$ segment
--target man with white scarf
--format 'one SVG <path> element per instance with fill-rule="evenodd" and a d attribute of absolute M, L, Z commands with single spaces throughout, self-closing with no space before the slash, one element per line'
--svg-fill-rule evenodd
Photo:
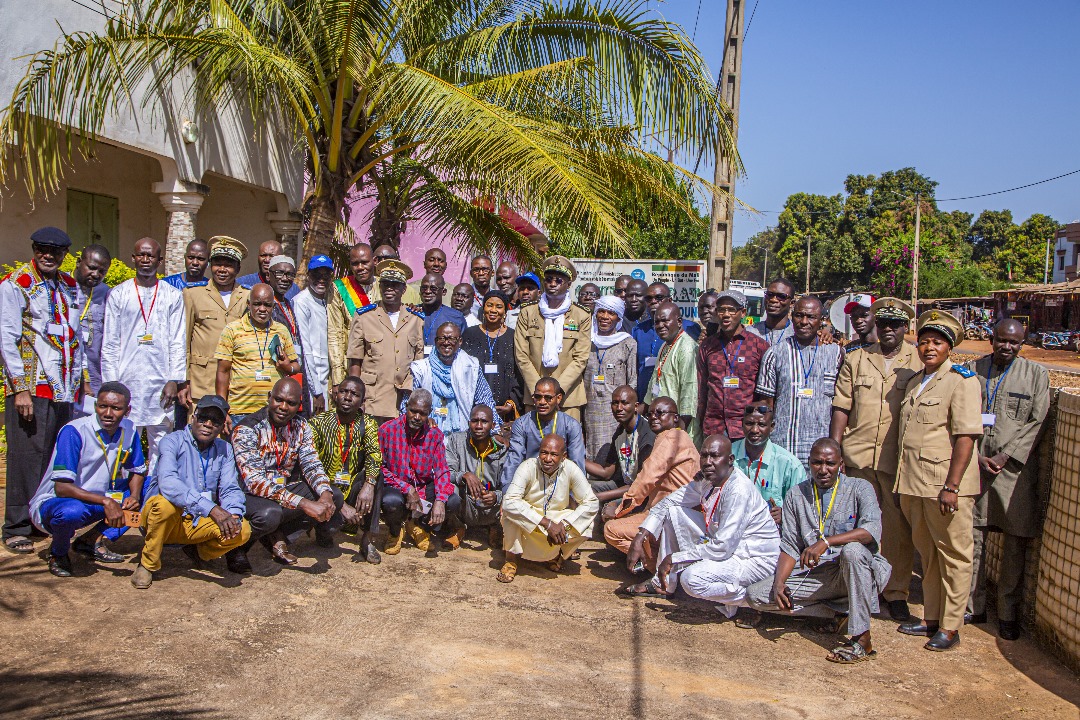
<path fill-rule="evenodd" d="M 473 407 L 478 404 L 494 407 L 495 403 L 492 392 L 478 361 L 470 355 L 461 351 L 461 329 L 453 322 L 445 322 L 437 328 L 434 340 L 434 351 L 428 357 L 411 362 L 411 369 L 414 389 L 422 388 L 432 393 L 431 418 L 444 434 L 469 430 L 469 418 Z M 401 401 L 401 413 L 405 412 L 408 396 Z"/>
<path fill-rule="evenodd" d="M 524 303 L 521 307 L 515 331 L 515 357 L 526 387 L 535 387 L 537 381 L 546 377 L 553 377 L 565 391 L 562 410 L 580 423 L 587 400 L 583 382 L 583 377 L 592 346 L 592 327 L 591 312 L 584 306 L 572 301 L 569 292 L 571 285 L 576 278 L 576 270 L 568 258 L 556 255 L 546 259 L 543 264 L 543 291 L 537 303 Z M 525 398 L 526 405 L 531 405 L 530 398 Z"/>

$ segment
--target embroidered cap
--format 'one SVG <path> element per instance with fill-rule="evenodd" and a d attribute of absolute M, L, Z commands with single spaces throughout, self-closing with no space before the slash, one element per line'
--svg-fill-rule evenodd
<path fill-rule="evenodd" d="M 569 278 L 571 282 L 575 281 L 577 276 L 576 269 L 569 259 L 564 256 L 558 255 L 548 257 L 543 263 L 542 270 L 545 273 L 550 271 L 559 273 Z"/>
<path fill-rule="evenodd" d="M 929 310 L 919 317 L 917 325 L 917 335 L 921 336 L 925 330 L 933 330 L 945 336 L 951 347 L 955 346 L 958 338 L 963 330 L 961 323 L 950 313 L 940 310 Z"/>
<path fill-rule="evenodd" d="M 318 254 L 311 258 L 308 264 L 308 269 L 309 271 L 321 268 L 326 268 L 333 269 L 334 266 L 331 258 L 323 254 Z"/>
<path fill-rule="evenodd" d="M 871 304 L 870 309 L 877 320 L 901 320 L 907 322 L 915 318 L 915 312 L 909 303 L 894 297 L 882 297 Z"/>
<path fill-rule="evenodd" d="M 378 263 L 376 267 L 376 273 L 379 277 L 380 281 L 405 283 L 413 277 L 413 272 L 406 264 L 399 260 L 395 259 L 387 259 Z"/>
<path fill-rule="evenodd" d="M 273 267 L 279 264 L 287 264 L 295 269 L 296 264 L 294 259 L 292 257 L 285 255 L 277 255 L 272 258 L 268 267 Z"/>
<path fill-rule="evenodd" d="M 240 241 L 228 236 L 214 236 L 209 240 L 211 248 L 209 257 L 211 261 L 214 257 L 223 257 L 235 260 L 240 263 L 247 255 L 247 249 Z"/>

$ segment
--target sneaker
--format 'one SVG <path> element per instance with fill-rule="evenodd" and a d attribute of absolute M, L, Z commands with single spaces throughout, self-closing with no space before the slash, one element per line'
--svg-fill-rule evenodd
<path fill-rule="evenodd" d="M 153 579 L 152 573 L 139 563 L 131 578 L 131 584 L 137 589 L 147 589 L 151 586 Z"/>
<path fill-rule="evenodd" d="M 431 533 L 415 523 L 410 522 L 405 524 L 410 538 L 417 548 L 425 552 L 429 550 L 431 543 Z"/>
<path fill-rule="evenodd" d="M 66 578 L 73 576 L 73 571 L 69 555 L 59 556 L 55 556 L 50 554 L 48 564 L 50 573 L 57 577 Z"/>
<path fill-rule="evenodd" d="M 396 532 L 390 528 L 384 548 L 385 555 L 396 555 L 401 552 L 405 531 L 405 527 L 399 527 Z"/>

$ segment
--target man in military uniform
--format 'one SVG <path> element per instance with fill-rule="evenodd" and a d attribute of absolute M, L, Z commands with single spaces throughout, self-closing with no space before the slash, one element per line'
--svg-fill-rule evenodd
<path fill-rule="evenodd" d="M 217 363 L 215 355 L 221 333 L 226 324 L 246 315 L 250 291 L 239 284 L 237 278 L 241 263 L 248 251 L 239 240 L 225 236 L 211 237 L 209 259 L 211 279 L 206 285 L 188 288 L 183 292 L 187 321 L 186 333 L 188 366 L 187 371 L 189 385 L 180 391 L 180 399 L 189 408 L 203 396 L 215 394 Z"/>
<path fill-rule="evenodd" d="M 349 374 L 362 378 L 366 389 L 365 413 L 372 416 L 380 423 L 398 416 L 403 393 L 413 389 L 413 381 L 410 369 L 410 362 L 423 358 L 423 313 L 403 305 L 402 300 L 407 281 L 412 277 L 412 270 L 399 260 L 384 260 L 377 267 L 381 299 L 378 303 L 366 305 L 358 310 L 351 323 L 347 353 Z"/>
<path fill-rule="evenodd" d="M 334 280 L 327 292 L 327 351 L 330 369 L 329 381 L 332 388 L 344 379 L 348 363 L 346 358 L 351 324 L 358 310 L 379 301 L 379 285 L 374 281 L 375 271 L 371 246 L 365 243 L 356 243 L 349 252 L 350 275 Z"/>
<path fill-rule="evenodd" d="M 974 550 L 972 591 L 968 606 L 971 623 L 986 622 L 985 602 L 986 594 L 985 541 L 990 531 L 1003 532 L 1003 552 L 999 567 L 997 612 L 999 620 L 999 636 L 1006 641 L 1019 638 L 1018 610 L 1022 599 L 1027 538 L 1037 537 L 1040 528 L 1037 489 L 1037 464 L 1028 462 L 1049 408 L 1049 376 L 1043 366 L 1018 356 L 1025 337 L 1025 327 L 1014 319 L 1003 319 L 995 326 L 991 341 L 994 352 L 964 365 L 976 374 L 982 388 L 983 434 L 977 448 L 983 493 L 977 497 L 974 512 Z"/>
<path fill-rule="evenodd" d="M 901 507 L 912 528 L 912 538 L 923 564 L 924 611 L 922 620 L 914 620 L 897 628 L 903 634 L 930 637 L 924 648 L 937 652 L 956 648 L 971 587 L 973 548 L 973 509 L 980 490 L 979 470 L 974 448 L 982 433 L 980 383 L 973 372 L 951 362 L 948 355 L 964 330 L 951 314 L 933 309 L 920 316 L 917 324 L 918 352 L 924 368 L 910 379 L 900 411 L 899 461 L 895 491 L 900 494 Z"/>
<path fill-rule="evenodd" d="M 846 475 L 867 480 L 875 489 L 882 516 L 881 553 L 892 566 L 892 574 L 883 594 L 893 618 L 901 622 L 911 619 L 907 604 L 914 554 L 910 525 L 893 498 L 898 458 L 899 415 L 908 382 L 923 366 L 915 347 L 903 340 L 915 313 L 909 304 L 896 298 L 886 297 L 876 301 L 866 309 L 875 320 L 878 341 L 846 356 L 840 371 L 833 400 L 830 436 L 842 446 Z"/>
<path fill-rule="evenodd" d="M 544 377 L 554 377 L 565 391 L 563 411 L 580 422 L 587 402 L 582 378 L 591 350 L 591 314 L 587 308 L 571 300 L 569 290 L 576 277 L 576 270 L 568 258 L 556 255 L 546 259 L 542 265 L 544 290 L 538 302 L 522 303 L 514 336 L 515 356 L 525 387 L 535 387 L 537 381 Z M 526 397 L 526 404 L 531 406 L 530 399 Z"/>

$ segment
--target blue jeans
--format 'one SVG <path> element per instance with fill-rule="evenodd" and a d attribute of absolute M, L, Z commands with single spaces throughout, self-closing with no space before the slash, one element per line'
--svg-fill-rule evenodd
<path fill-rule="evenodd" d="M 107 526 L 104 521 L 104 506 L 86 503 L 78 499 L 54 497 L 47 500 L 40 506 L 41 526 L 52 536 L 51 555 L 58 557 L 66 556 L 69 552 L 72 538 L 81 529 L 93 523 L 98 523 L 89 534 L 92 538 L 101 533 L 109 541 L 115 541 L 128 530 L 127 526 L 116 528 Z M 129 492 L 124 492 L 124 498 L 128 497 Z"/>

